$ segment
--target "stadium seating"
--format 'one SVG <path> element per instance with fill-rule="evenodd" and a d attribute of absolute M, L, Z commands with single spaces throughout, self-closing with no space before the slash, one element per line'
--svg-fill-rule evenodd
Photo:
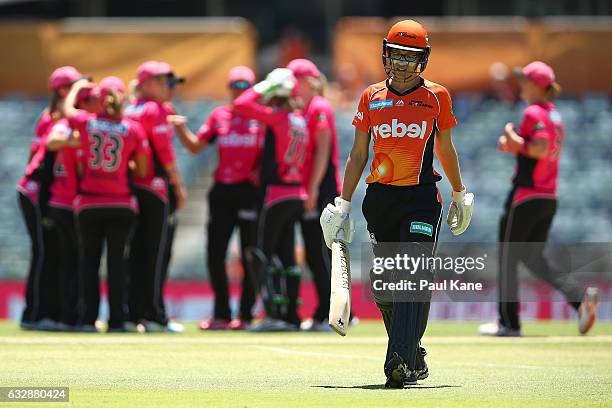
<path fill-rule="evenodd" d="M 564 242 L 608 242 L 612 225 L 612 144 L 608 142 L 612 132 L 612 120 L 610 101 L 606 95 L 592 94 L 580 99 L 561 99 L 556 104 L 565 121 L 566 135 L 562 157 L 559 189 L 560 205 L 551 234 L 553 240 Z M 498 220 L 509 188 L 514 165 L 513 157 L 496 153 L 497 140 L 506 121 L 519 122 L 523 105 L 514 106 L 473 95 L 454 95 L 454 109 L 460 124 L 452 133 L 461 161 L 465 182 L 476 195 L 475 212 L 471 227 L 461 240 L 476 242 L 491 242 L 497 239 Z M 15 197 L 15 186 L 23 172 L 34 124 L 45 102 L 15 99 L 0 100 L 0 141 L 2 148 L 0 152 L 0 248 L 0 278 L 21 277 L 26 275 L 29 244 Z M 212 172 L 211 162 L 215 154 L 212 150 L 193 158 L 176 140 L 176 149 L 181 169 L 189 185 L 202 172 Z M 191 129 L 195 130 L 215 105 L 209 100 L 177 103 L 178 111 L 189 116 Z M 340 137 L 339 143 L 342 167 L 352 144 L 352 111 L 339 111 L 337 121 Z M 368 240 L 360 207 L 355 205 L 355 217 L 358 234 L 353 246 L 358 250 L 357 245 Z M 449 198 L 449 185 L 444 181 L 439 184 L 445 203 Z M 366 187 L 361 183 L 355 197 L 355 203 L 361 203 Z M 441 240 L 451 240 L 451 235 L 447 228 L 442 228 Z M 201 265 L 201 253 L 194 253 L 194 264 Z M 190 265 L 183 260 L 180 265 Z M 179 274 L 185 277 L 185 270 Z"/>

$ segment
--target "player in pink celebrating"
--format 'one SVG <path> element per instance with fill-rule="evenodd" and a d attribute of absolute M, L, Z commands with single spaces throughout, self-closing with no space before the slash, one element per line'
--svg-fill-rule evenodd
<path fill-rule="evenodd" d="M 208 196 L 209 208 L 209 218 L 207 230 L 207 262 L 212 286 L 215 294 L 214 318 L 200 322 L 201 330 L 245 329 L 252 320 L 252 309 L 255 298 L 255 282 L 251 282 L 251 275 L 246 270 L 247 264 L 244 258 L 246 248 L 256 245 L 257 229 L 257 189 L 256 185 L 264 139 L 265 126 L 260 122 L 250 117 L 238 114 L 231 104 L 214 109 L 195 135 L 190 131 L 183 116 L 169 116 L 167 120 L 174 125 L 181 141 L 191 153 L 198 154 L 216 141 L 219 158 L 219 162 L 215 174 L 215 182 Z M 230 238 L 236 225 L 239 225 L 242 260 L 244 271 L 239 316 L 232 321 L 229 300 L 228 281 L 225 268 L 226 254 Z M 231 69 L 229 73 L 228 84 L 233 101 L 255 83 L 255 75 L 249 67 L 238 66 Z"/>
<path fill-rule="evenodd" d="M 93 327 L 98 315 L 98 307 L 100 298 L 99 285 L 99 269 L 104 241 L 107 249 L 107 278 L 110 315 L 108 326 L 110 332 L 123 331 L 126 318 L 124 313 L 129 244 L 135 223 L 138 209 L 136 198 L 131 191 L 128 179 L 131 166 L 134 176 L 145 177 L 148 172 L 147 154 L 149 147 L 141 125 L 123 116 L 123 106 L 125 98 L 125 87 L 122 81 L 115 77 L 107 77 L 99 83 L 100 99 L 103 105 L 101 112 L 94 114 L 74 108 L 76 96 L 81 88 L 87 86 L 86 80 L 77 81 L 64 102 L 64 109 L 70 125 L 70 131 L 52 136 L 65 140 L 66 144 L 72 146 L 75 138 L 81 139 L 79 146 L 83 153 L 76 165 L 80 175 L 79 190 L 74 205 L 82 254 L 81 262 L 82 284 L 84 291 L 84 311 L 79 324 L 87 328 Z"/>
<path fill-rule="evenodd" d="M 297 80 L 297 95 L 301 102 L 308 127 L 310 140 L 304 164 L 304 185 L 307 189 L 308 197 L 305 203 L 305 212 L 300 223 L 305 244 L 306 260 L 313 275 L 318 297 L 318 305 L 312 318 L 302 322 L 302 329 L 312 331 L 330 331 L 327 321 L 329 311 L 331 254 L 325 244 L 319 221 L 322 209 L 339 195 L 341 183 L 338 171 L 339 166 L 338 139 L 334 113 L 331 105 L 323 95 L 323 81 L 320 71 L 312 61 L 305 59 L 294 59 L 287 66 L 294 74 Z"/>
<path fill-rule="evenodd" d="M 137 226 L 131 248 L 129 293 L 128 298 L 130 323 L 141 324 L 145 331 L 174 331 L 168 324 L 163 297 L 163 286 L 166 278 L 167 268 L 174 230 L 175 210 L 183 207 L 186 199 L 186 191 L 176 161 L 175 153 L 172 142 L 173 129 L 167 120 L 168 115 L 173 115 L 174 111 L 170 103 L 175 86 L 184 80 L 174 74 L 171 67 L 166 63 L 155 61 L 149 61 L 142 64 L 137 71 L 137 99 L 125 110 L 127 115 L 141 124 L 149 141 L 151 152 L 148 159 L 151 170 L 146 177 L 134 177 L 133 182 L 140 209 Z"/>
<path fill-rule="evenodd" d="M 47 212 L 49 196 L 49 189 L 52 179 L 53 157 L 47 154 L 45 145 L 48 134 L 51 128 L 62 116 L 61 106 L 73 83 L 82 77 L 81 73 L 72 66 L 64 66 L 55 70 L 49 78 L 49 86 L 52 92 L 50 105 L 43 113 L 37 123 L 34 137 L 31 144 L 29 160 L 24 177 L 20 181 L 17 187 L 19 203 L 31 241 L 31 255 L 30 266 L 27 280 L 25 301 L 26 305 L 20 325 L 24 329 L 56 329 L 59 315 L 49 303 L 49 300 L 55 298 L 54 291 L 50 290 L 54 280 L 46 275 L 52 274 L 48 262 L 49 254 L 46 247 L 51 244 L 48 229 L 43 228 L 43 219 Z"/>
<path fill-rule="evenodd" d="M 46 145 L 47 151 L 53 154 L 53 180 L 50 186 L 50 192 L 48 216 L 53 225 L 53 237 L 52 241 L 55 245 L 51 249 L 49 256 L 57 259 L 57 275 L 51 283 L 57 294 L 52 298 L 54 308 L 59 311 L 60 330 L 75 330 L 78 319 L 78 265 L 79 251 L 74 220 L 73 203 L 77 195 L 78 179 L 76 168 L 79 140 L 76 146 L 67 145 L 65 141 L 70 130 L 69 120 L 63 117 L 52 126 Z M 97 113 L 101 107 L 97 90 L 92 85 L 80 89 L 76 97 L 76 108 L 92 113 Z M 60 133 L 61 137 L 52 137 L 55 133 Z"/>
<path fill-rule="evenodd" d="M 503 135 L 499 139 L 499 150 L 516 155 L 517 165 L 512 188 L 505 204 L 505 212 L 500 221 L 499 239 L 504 245 L 500 246 L 499 305 L 499 322 L 480 325 L 480 334 L 499 336 L 521 336 L 520 326 L 518 294 L 518 264 L 521 260 L 534 275 L 550 284 L 563 293 L 570 304 L 578 312 L 580 333 L 585 334 L 594 324 L 598 292 L 596 288 L 588 288 L 586 292 L 569 276 L 552 267 L 542 254 L 557 207 L 557 183 L 559 168 L 559 161 L 564 135 L 563 122 L 552 101 L 560 92 L 553 69 L 543 62 L 535 61 L 516 71 L 520 78 L 521 98 L 528 103 L 518 130 L 512 123 L 506 124 Z"/>
<path fill-rule="evenodd" d="M 258 249 L 247 254 L 251 270 L 260 284 L 267 317 L 254 331 L 283 331 L 299 329 L 300 320 L 297 314 L 297 301 L 300 278 L 297 268 L 284 262 L 277 268 L 272 267 L 273 255 L 279 255 L 279 244 L 302 216 L 307 195 L 303 182 L 304 161 L 308 142 L 308 130 L 306 122 L 296 103 L 294 91 L 296 80 L 292 72 L 285 68 L 276 68 L 264 80 L 245 92 L 234 101 L 234 107 L 239 114 L 257 119 L 267 126 L 260 178 L 264 191 L 263 208 L 260 216 L 258 236 Z"/>

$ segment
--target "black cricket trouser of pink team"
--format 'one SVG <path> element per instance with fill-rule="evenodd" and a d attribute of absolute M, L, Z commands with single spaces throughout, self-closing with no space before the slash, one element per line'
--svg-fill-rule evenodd
<path fill-rule="evenodd" d="M 293 232 L 296 223 L 300 221 L 304 211 L 304 200 L 295 198 L 288 198 L 263 207 L 259 218 L 258 227 L 257 247 L 261 250 L 265 261 L 264 267 L 256 271 L 254 279 L 258 282 L 267 317 L 285 320 L 292 324 L 299 325 L 300 321 L 297 311 L 300 275 L 295 266 L 295 259 L 293 255 Z M 276 258 L 281 262 L 277 269 L 271 262 Z M 291 245 L 291 251 L 287 251 L 289 241 Z"/>
<path fill-rule="evenodd" d="M 252 274 L 247 271 L 248 265 L 245 259 L 246 249 L 255 245 L 257 241 L 257 228 L 258 208 L 257 204 L 258 190 L 250 183 L 246 182 L 235 184 L 227 184 L 215 182 L 208 195 L 209 211 L 209 219 L 207 227 L 207 263 L 212 287 L 215 295 L 214 310 L 214 319 L 231 320 L 231 313 L 229 303 L 229 296 L 228 277 L 226 271 L 226 255 L 230 239 L 235 227 L 239 226 L 242 265 L 244 269 L 242 281 L 242 291 L 238 318 L 249 323 L 252 319 L 252 310 L 255 300 L 255 290 L 256 284 L 252 280 Z"/>
<path fill-rule="evenodd" d="M 545 243 L 556 212 L 557 200 L 552 198 L 535 198 L 515 204 L 512 203 L 516 189 L 512 189 L 505 204 L 505 211 L 500 220 L 499 237 L 500 246 L 499 255 L 499 302 L 498 307 L 500 324 L 511 329 L 520 329 L 519 304 L 518 262 L 522 262 L 532 274 L 548 283 L 564 294 L 571 306 L 578 309 L 583 293 L 582 288 L 571 276 L 553 267 L 544 256 Z"/>
<path fill-rule="evenodd" d="M 135 230 L 130 249 L 128 295 L 129 321 L 136 323 L 142 320 L 152 321 L 164 325 L 168 323 L 163 298 L 163 286 L 170 257 L 170 248 L 174 230 L 170 212 L 171 208 L 169 200 L 164 199 L 148 189 L 135 187 L 134 192 L 138 200 L 139 210 Z"/>
<path fill-rule="evenodd" d="M 368 230 L 372 239 L 374 254 L 379 257 L 381 251 L 389 255 L 382 245 L 402 242 L 422 244 L 433 255 L 439 232 L 442 213 L 442 208 L 435 184 L 411 186 L 396 186 L 373 183 L 368 185 L 362 207 Z M 377 300 L 377 305 L 381 312 L 389 338 L 385 366 L 396 353 L 404 359 L 409 369 L 414 370 L 417 351 L 426 328 L 430 306 L 429 301 L 423 302 L 422 297 L 414 301 L 406 299 L 399 301 Z M 414 222 L 418 227 L 427 224 L 429 233 L 421 228 L 412 228 Z M 432 272 L 424 270 L 418 273 L 429 276 Z M 411 256 L 422 256 L 421 250 Z M 426 293 L 424 297 L 430 297 L 430 293 Z"/>
<path fill-rule="evenodd" d="M 47 212 L 47 217 L 52 224 L 49 233 L 51 238 L 46 248 L 49 264 L 53 265 L 53 275 L 48 277 L 49 290 L 56 295 L 51 300 L 49 306 L 57 317 L 53 319 L 70 326 L 76 325 L 78 321 L 78 301 L 80 296 L 78 283 L 79 279 L 78 269 L 79 265 L 79 250 L 74 211 L 68 209 L 54 206 L 51 203 Z"/>
<path fill-rule="evenodd" d="M 98 316 L 100 297 L 99 270 L 104 244 L 106 242 L 107 260 L 107 276 L 108 298 L 110 316 L 108 324 L 109 329 L 122 329 L 126 319 L 125 301 L 128 267 L 129 245 L 136 219 L 136 215 L 133 210 L 127 207 L 95 207 L 80 210 L 76 215 L 77 221 L 77 230 L 81 251 L 81 273 L 80 282 L 83 295 L 81 325 L 93 325 Z"/>
<path fill-rule="evenodd" d="M 322 211 L 326 205 L 333 202 L 334 198 L 338 195 L 336 192 L 326 194 L 320 191 L 319 196 L 317 211 L 305 212 L 300 222 L 301 229 L 304 241 L 304 245 L 306 261 L 311 272 L 317 293 L 318 299 L 318 304 L 313 316 L 313 319 L 317 321 L 324 321 L 328 320 L 331 285 L 331 252 L 325 243 L 320 223 L 320 216 Z"/>
<path fill-rule="evenodd" d="M 48 309 L 46 299 L 44 299 L 46 290 L 45 269 L 45 240 L 48 245 L 50 236 L 43 226 L 43 217 L 41 208 L 38 203 L 34 202 L 26 195 L 22 192 L 18 190 L 18 199 L 20 207 L 31 242 L 31 253 L 29 270 L 26 284 L 25 303 L 25 308 L 22 315 L 22 322 L 31 323 L 35 322 L 44 318 L 54 318 L 46 314 Z"/>

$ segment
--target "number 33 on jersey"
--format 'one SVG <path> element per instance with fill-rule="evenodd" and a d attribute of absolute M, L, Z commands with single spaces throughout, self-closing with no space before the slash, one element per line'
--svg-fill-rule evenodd
<path fill-rule="evenodd" d="M 352 124 L 359 130 L 370 134 L 374 141 L 373 145 L 374 157 L 372 161 L 370 175 L 366 178 L 366 183 L 378 183 L 402 186 L 434 183 L 442 179 L 433 168 L 433 162 L 435 133 L 454 127 L 457 123 L 453 113 L 450 95 L 444 87 L 433 82 L 422 79 L 416 86 L 402 93 L 398 93 L 388 86 L 388 82 L 384 81 L 370 86 L 362 94 L 357 111 Z"/>

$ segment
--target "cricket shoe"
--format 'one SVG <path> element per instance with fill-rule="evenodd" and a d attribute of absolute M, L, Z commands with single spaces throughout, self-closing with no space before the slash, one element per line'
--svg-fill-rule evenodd
<path fill-rule="evenodd" d="M 169 333 L 182 333 L 186 330 L 185 329 L 184 325 L 178 322 L 174 321 L 169 321 L 166 326 L 166 332 Z"/>
<path fill-rule="evenodd" d="M 240 319 L 234 319 L 228 324 L 227 328 L 230 330 L 246 330 L 249 328 L 249 324 L 247 321 Z"/>
<path fill-rule="evenodd" d="M 74 326 L 73 332 L 85 333 L 98 333 L 98 328 L 94 325 L 76 325 L 78 326 Z"/>
<path fill-rule="evenodd" d="M 596 312 L 599 301 L 599 292 L 598 288 L 592 287 L 588 287 L 585 292 L 585 294 L 578 310 L 578 317 L 579 333 L 582 335 L 586 334 L 592 327 L 596 319 Z"/>
<path fill-rule="evenodd" d="M 143 320 L 142 320 L 138 323 L 137 327 L 137 331 L 141 333 L 161 333 L 166 332 L 166 325 L 164 325 L 155 321 Z"/>
<path fill-rule="evenodd" d="M 393 357 L 385 366 L 384 372 L 387 377 L 385 388 L 398 389 L 402 389 L 417 384 L 417 373 L 408 369 L 406 364 L 402 357 L 397 354 L 399 353 L 394 353 Z"/>
<path fill-rule="evenodd" d="M 257 326 L 251 326 L 248 330 L 251 332 L 293 332 L 298 331 L 298 326 L 294 325 L 283 320 L 270 318 L 265 317 Z"/>
<path fill-rule="evenodd" d="M 204 331 L 209 330 L 224 330 L 228 329 L 228 327 L 229 321 L 224 319 L 207 319 L 209 320 L 204 320 L 200 322 L 199 327 L 199 329 Z"/>
<path fill-rule="evenodd" d="M 521 330 L 509 328 L 498 323 L 494 322 L 495 323 L 488 323 L 480 325 L 478 331 L 480 335 L 486 336 L 507 337 L 521 337 Z"/>
<path fill-rule="evenodd" d="M 36 322 L 34 330 L 43 331 L 60 331 L 61 325 L 60 327 L 60 323 L 54 320 L 48 318 L 44 318 Z"/>
<path fill-rule="evenodd" d="M 308 332 L 331 332 L 332 328 L 329 325 L 327 320 L 321 321 L 313 319 L 307 319 L 300 324 L 300 330 Z"/>
<path fill-rule="evenodd" d="M 422 380 L 426 379 L 429 375 L 428 367 L 425 361 L 425 357 L 427 353 L 424 347 L 419 347 L 416 356 L 415 369 L 416 375 L 418 380 Z"/>

